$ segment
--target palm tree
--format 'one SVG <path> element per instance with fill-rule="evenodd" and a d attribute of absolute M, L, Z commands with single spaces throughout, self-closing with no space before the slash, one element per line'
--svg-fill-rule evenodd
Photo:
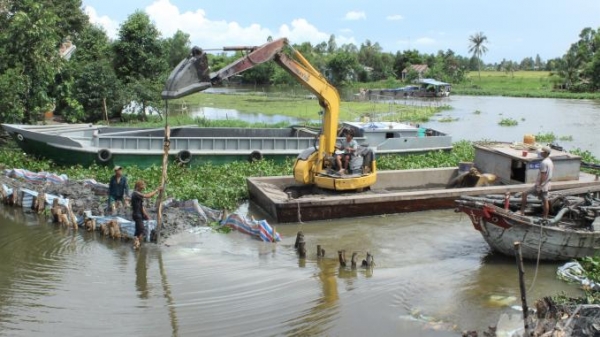
<path fill-rule="evenodd" d="M 478 68 L 479 80 L 481 76 L 480 72 L 481 60 L 481 56 L 487 52 L 488 50 L 484 44 L 488 42 L 487 38 L 482 31 L 473 35 L 472 34 L 469 38 L 470 43 L 469 52 L 470 53 L 479 60 L 478 64 Z"/>

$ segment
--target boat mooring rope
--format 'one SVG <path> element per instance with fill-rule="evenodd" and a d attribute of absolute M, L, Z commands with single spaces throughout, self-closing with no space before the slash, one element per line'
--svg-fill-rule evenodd
<path fill-rule="evenodd" d="M 543 223 L 540 223 L 540 238 L 538 248 L 538 252 L 534 277 L 531 284 L 529 289 L 528 289 L 527 293 L 531 293 L 534 287 L 537 278 L 541 253 L 542 240 L 543 234 Z"/>

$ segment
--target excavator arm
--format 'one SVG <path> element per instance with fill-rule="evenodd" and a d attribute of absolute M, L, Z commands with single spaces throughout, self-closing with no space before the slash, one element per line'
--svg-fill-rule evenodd
<path fill-rule="evenodd" d="M 167 79 L 165 89 L 162 93 L 163 99 L 176 99 L 190 94 L 208 89 L 214 84 L 266 62 L 274 61 L 317 97 L 320 105 L 323 109 L 323 129 L 319 139 L 319 147 L 316 152 L 312 152 L 305 158 L 301 156 L 297 159 L 294 169 L 295 181 L 306 184 L 316 184 L 320 187 L 339 190 L 360 189 L 370 186 L 375 182 L 375 163 L 368 174 L 357 177 L 342 178 L 329 175 L 323 169 L 324 160 L 334 155 L 337 133 L 340 103 L 339 95 L 335 87 L 330 84 L 323 75 L 308 62 L 301 53 L 292 48 L 287 39 L 282 38 L 257 47 L 225 47 L 224 51 L 246 51 L 248 54 L 216 72 L 209 73 L 207 55 L 201 48 L 194 47 L 189 57 L 180 62 Z M 289 49 L 291 56 L 283 52 Z"/>

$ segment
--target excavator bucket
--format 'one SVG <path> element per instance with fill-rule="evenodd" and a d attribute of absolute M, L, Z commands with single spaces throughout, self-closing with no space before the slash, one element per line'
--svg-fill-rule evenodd
<path fill-rule="evenodd" d="M 163 99 L 174 99 L 205 90 L 212 86 L 210 79 L 207 55 L 200 47 L 194 47 L 191 52 L 190 56 L 180 62 L 176 68 L 171 73 L 168 78 L 164 89 L 161 94 Z"/>

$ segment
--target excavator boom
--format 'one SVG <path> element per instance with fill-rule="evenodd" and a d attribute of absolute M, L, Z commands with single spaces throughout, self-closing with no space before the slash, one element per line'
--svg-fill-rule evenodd
<path fill-rule="evenodd" d="M 236 47 L 225 47 L 224 51 L 244 51 L 249 53 L 216 72 L 209 73 L 207 54 L 200 48 L 194 47 L 189 57 L 180 62 L 168 78 L 162 95 L 163 99 L 175 99 L 208 89 L 214 84 L 266 62 L 274 61 L 317 97 L 320 105 L 323 109 L 323 129 L 319 139 L 319 146 L 308 155 L 299 157 L 294 167 L 294 176 L 296 181 L 305 184 L 316 184 L 320 187 L 339 190 L 361 189 L 372 185 L 376 178 L 374 161 L 369 168 L 369 172 L 357 177 L 335 177 L 324 171 L 325 159 L 333 156 L 335 151 L 340 103 L 339 95 L 335 87 L 330 84 L 323 75 L 308 62 L 301 53 L 291 48 L 287 39 L 281 38 L 257 47 L 242 46 Z M 290 50 L 291 57 L 286 54 L 285 50 Z"/>

